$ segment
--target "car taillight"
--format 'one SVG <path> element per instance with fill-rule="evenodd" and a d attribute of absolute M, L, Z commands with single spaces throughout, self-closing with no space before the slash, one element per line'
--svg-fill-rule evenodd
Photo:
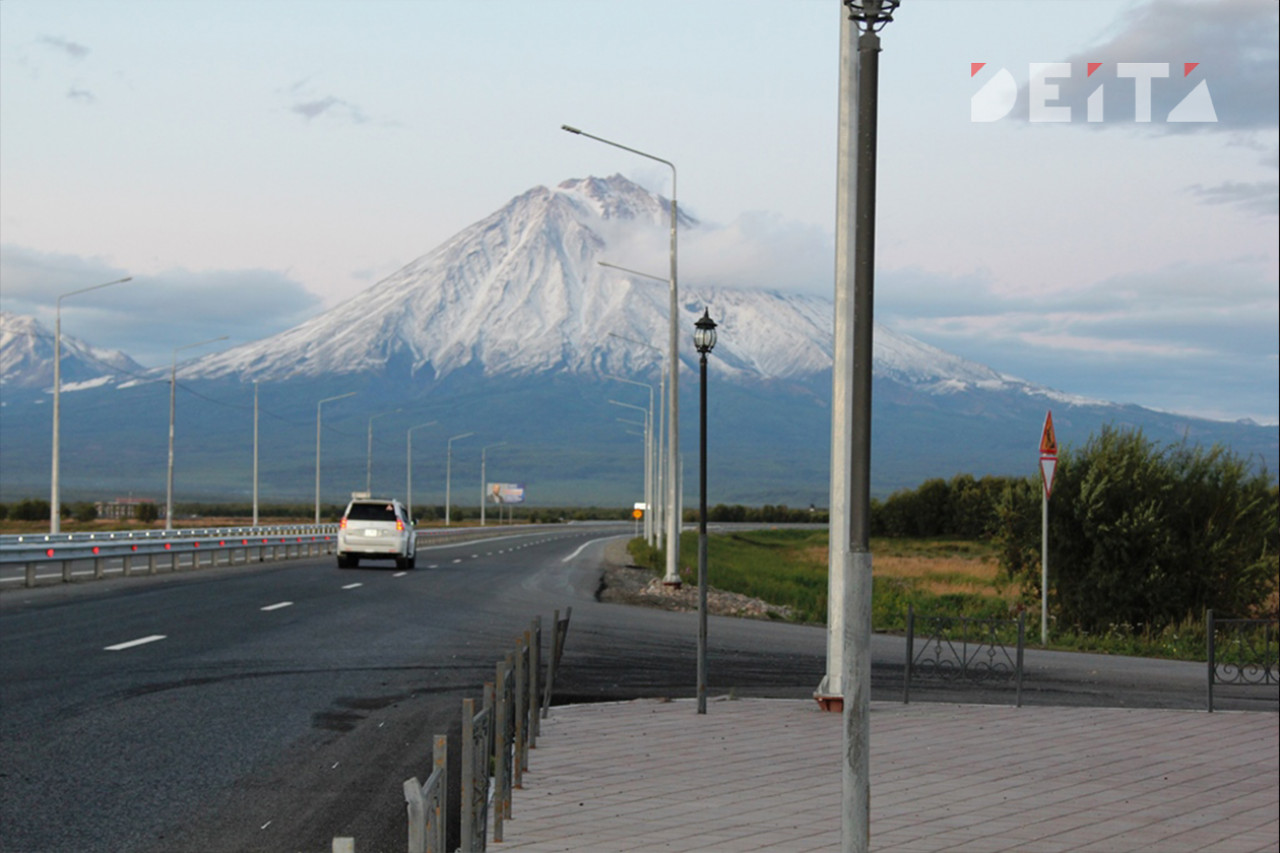
<path fill-rule="evenodd" d="M 397 519 L 396 527 L 398 532 L 404 531 L 405 527 L 404 523 L 401 519 Z"/>
<path fill-rule="evenodd" d="M 340 530 L 344 530 L 347 525 L 347 520 L 344 516 L 339 522 L 339 526 Z"/>

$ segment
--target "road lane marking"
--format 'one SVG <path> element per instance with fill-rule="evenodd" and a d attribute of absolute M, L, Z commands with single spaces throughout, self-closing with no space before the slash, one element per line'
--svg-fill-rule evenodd
<path fill-rule="evenodd" d="M 259 608 L 261 611 L 266 612 L 282 609 L 293 605 L 293 601 L 284 601 Z"/>
<path fill-rule="evenodd" d="M 401 572 L 394 573 L 392 577 L 397 578 L 405 576 L 408 572 Z"/>
<path fill-rule="evenodd" d="M 462 562 L 462 558 L 457 558 L 452 561 L 454 564 L 458 564 Z"/>
<path fill-rule="evenodd" d="M 120 651 L 166 639 L 166 635 L 151 635 L 149 636 L 125 642 L 103 648 L 107 651 Z"/>
<path fill-rule="evenodd" d="M 343 585 L 342 588 L 344 590 L 349 590 L 358 588 L 364 585 L 359 582 Z"/>

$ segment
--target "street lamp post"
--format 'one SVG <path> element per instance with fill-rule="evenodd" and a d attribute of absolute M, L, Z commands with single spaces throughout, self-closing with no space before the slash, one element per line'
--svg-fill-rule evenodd
<path fill-rule="evenodd" d="M 406 507 L 411 518 L 413 515 L 412 457 L 412 434 L 414 430 L 431 426 L 436 425 L 438 421 L 433 421 L 416 425 L 408 428 L 406 436 Z"/>
<path fill-rule="evenodd" d="M 663 548 L 665 539 L 665 527 L 662 521 L 667 510 L 664 495 L 664 485 L 665 477 L 663 461 L 665 457 L 665 392 L 668 369 L 663 356 L 660 369 L 660 378 L 658 395 L 657 430 L 654 462 L 655 466 L 654 489 L 654 500 L 656 508 L 654 513 L 655 523 L 654 539 L 656 547 Z M 610 332 L 610 336 L 655 350 L 664 356 L 662 349 L 651 344 Z"/>
<path fill-rule="evenodd" d="M 252 509 L 252 526 L 257 527 L 259 523 L 259 396 L 259 381 L 255 379 L 253 383 L 254 395 L 253 434 L 252 493 L 253 504 Z"/>
<path fill-rule="evenodd" d="M 645 541 L 652 547 L 655 543 L 655 475 L 658 464 L 655 455 L 653 430 L 654 412 L 654 390 L 651 384 L 636 381 L 617 376 L 607 375 L 604 378 L 638 386 L 647 389 L 649 394 L 649 403 L 646 413 L 646 457 L 644 486 L 645 492 Z"/>
<path fill-rule="evenodd" d="M 670 206 L 669 351 L 670 377 L 669 390 L 668 424 L 667 531 L 667 542 L 665 584 L 678 587 L 680 583 L 677 567 L 679 546 L 680 520 L 678 516 L 679 498 L 677 490 L 679 481 L 678 388 L 679 359 L 678 348 L 677 222 L 677 201 L 676 168 L 672 162 L 647 153 L 585 132 L 569 125 L 562 125 L 562 129 L 664 164 L 672 170 L 672 192 Z"/>
<path fill-rule="evenodd" d="M 383 416 L 400 412 L 403 409 L 398 409 L 387 412 L 378 413 L 370 416 L 368 422 L 367 453 L 366 480 L 366 492 L 372 495 L 371 483 L 372 461 L 373 425 L 373 421 L 378 418 Z"/>
<path fill-rule="evenodd" d="M 315 487 L 315 524 L 319 525 L 321 516 L 321 478 L 320 474 L 321 466 L 321 437 L 322 407 L 326 403 L 354 396 L 358 392 L 348 392 L 348 393 L 320 400 L 317 404 L 316 431 Z"/>
<path fill-rule="evenodd" d="M 697 671 L 697 714 L 706 714 L 707 670 L 707 529 L 707 356 L 716 344 L 716 324 L 709 316 L 709 309 L 704 309 L 704 316 L 695 323 L 694 343 L 700 358 L 700 438 L 699 493 L 698 584 L 699 585 Z"/>
<path fill-rule="evenodd" d="M 473 436 L 475 432 L 470 432 L 450 437 L 447 441 L 446 487 L 445 516 L 445 526 L 450 526 L 451 478 L 451 465 L 452 451 L 451 449 L 453 441 Z"/>
<path fill-rule="evenodd" d="M 176 393 L 176 356 L 179 351 L 197 347 L 227 339 L 228 336 L 224 335 L 216 338 L 174 348 L 171 370 L 171 379 L 169 417 L 166 504 L 165 531 L 172 531 L 174 470 L 174 448 Z"/>
<path fill-rule="evenodd" d="M 611 405 L 634 409 L 638 412 L 644 412 L 644 421 L 640 424 L 644 431 L 644 489 L 645 517 L 647 518 L 652 507 L 653 493 L 652 481 L 649 476 L 649 462 L 653 455 L 653 410 L 616 400 L 609 400 Z M 651 543 L 649 525 L 645 524 L 645 538 Z"/>
<path fill-rule="evenodd" d="M 482 447 L 482 459 L 480 483 L 480 497 L 481 501 L 480 506 L 481 513 L 480 518 L 480 523 L 482 527 L 486 525 L 486 509 L 487 495 L 486 472 L 486 450 L 496 447 L 504 446 L 508 443 L 504 441 Z"/>
<path fill-rule="evenodd" d="M 64 298 L 131 281 L 133 277 L 126 277 L 120 279 L 58 295 L 56 303 L 52 430 L 50 521 L 50 533 L 55 534 L 60 532 L 60 395 L 61 379 L 60 375 L 61 303 Z"/>
<path fill-rule="evenodd" d="M 899 0 L 843 0 L 851 19 L 859 26 L 858 109 L 856 140 L 855 213 L 852 374 L 852 422 L 850 432 L 850 506 L 849 523 L 850 575 L 844 602 L 842 792 L 842 848 L 845 853 L 867 853 L 870 848 L 870 738 L 872 559 L 870 548 L 870 481 L 876 171 L 879 30 L 890 22 Z M 837 191 L 846 194 L 850 189 L 842 184 Z"/>

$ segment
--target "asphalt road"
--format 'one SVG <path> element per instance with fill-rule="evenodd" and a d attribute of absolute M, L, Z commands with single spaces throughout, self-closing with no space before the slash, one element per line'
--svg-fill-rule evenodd
<path fill-rule="evenodd" d="M 631 530 L 571 524 L 498 540 L 422 550 L 416 572 L 377 568 L 339 571 L 331 558 L 3 592 L 0 606 L 0 851 L 323 851 L 335 835 L 355 836 L 360 851 L 404 849 L 403 779 L 426 775 L 432 734 L 449 733 L 456 749 L 462 697 L 479 698 L 481 686 L 535 615 L 548 627 L 554 609 L 574 608 L 555 702 L 694 695 L 696 616 L 595 602 L 605 539 Z M 1203 708 L 1204 668 L 1194 664 L 1028 652 L 1024 703 Z M 825 669 L 825 633 L 821 628 L 713 617 L 710 624 L 709 689 L 719 694 L 796 697 L 811 696 Z M 900 699 L 904 642 L 879 635 L 873 641 L 873 699 Z M 912 699 L 1012 703 L 1009 689 L 912 689 Z M 1219 707 L 1275 707 L 1252 700 L 1223 698 Z"/>

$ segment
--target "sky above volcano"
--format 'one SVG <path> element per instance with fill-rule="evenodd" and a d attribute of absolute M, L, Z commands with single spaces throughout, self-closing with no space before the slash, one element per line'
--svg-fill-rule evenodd
<path fill-rule="evenodd" d="M 235 344 L 278 332 L 354 296 L 531 187 L 617 172 L 669 197 L 672 172 L 664 165 L 560 130 L 565 123 L 676 163 L 679 205 L 701 224 L 681 235 L 681 282 L 833 293 L 841 7 L 833 0 L 661 0 L 628 4 L 575 0 L 359 0 L 5 0 L 0 5 L 0 307 L 51 322 L 58 295 L 128 275 L 133 282 L 63 301 L 63 329 L 96 345 L 123 349 L 146 364 L 168 363 L 174 348 L 225 334 Z M 1272 0 L 972 0 L 905 0 L 881 34 L 876 318 L 892 328 L 1004 372 L 1073 393 L 1216 418 L 1280 422 L 1277 71 L 1277 4 Z M 663 274 L 667 258 L 659 252 L 650 269 Z"/>

